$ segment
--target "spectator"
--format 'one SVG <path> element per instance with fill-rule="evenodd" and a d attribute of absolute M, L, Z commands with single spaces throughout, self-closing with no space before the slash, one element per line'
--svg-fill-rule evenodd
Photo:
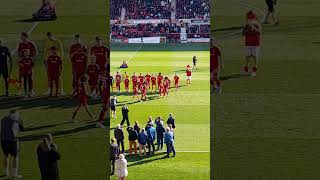
<path fill-rule="evenodd" d="M 11 110 L 8 116 L 5 116 L 1 121 L 1 133 L 0 131 L 1 139 L 1 145 L 4 156 L 3 162 L 3 166 L 4 174 L 7 176 L 11 175 L 8 173 L 10 172 L 9 168 L 12 167 L 13 172 L 13 177 L 17 178 L 21 178 L 22 176 L 18 174 L 19 154 L 19 140 L 18 136 L 20 131 L 23 131 L 23 123 L 21 119 L 20 118 L 20 113 L 14 110 Z M 9 160 L 10 156 L 13 157 L 13 162 L 12 166 L 9 164 Z"/>
<path fill-rule="evenodd" d="M 157 152 L 160 148 L 162 151 L 163 147 L 163 141 L 164 137 L 165 129 L 163 126 L 164 123 L 163 122 L 159 117 L 158 122 L 156 127 L 157 137 Z"/>
<path fill-rule="evenodd" d="M 110 100 L 111 115 L 112 118 L 118 118 L 116 116 L 116 112 L 117 98 L 116 96 L 113 96 Z"/>
<path fill-rule="evenodd" d="M 124 122 L 126 121 L 128 128 L 130 126 L 129 117 L 128 112 L 129 114 L 129 110 L 127 105 L 125 105 L 127 104 L 123 105 L 122 110 L 122 114 L 123 118 L 121 122 L 121 126 L 123 126 Z"/>
<path fill-rule="evenodd" d="M 156 132 L 154 126 L 153 128 L 153 123 L 149 124 L 147 126 L 147 137 L 148 135 L 147 139 L 148 149 L 148 153 L 149 155 L 154 154 L 155 148 L 154 141 L 156 137 Z M 152 153 L 151 150 L 151 146 L 152 148 Z"/>
<path fill-rule="evenodd" d="M 134 129 L 138 132 L 136 133 L 140 133 L 140 126 L 138 122 L 139 121 L 135 121 Z"/>
<path fill-rule="evenodd" d="M 120 125 L 119 123 L 114 131 L 114 136 L 117 141 L 117 143 L 120 149 L 120 144 L 121 146 L 121 153 L 124 153 L 124 133 Z"/>
<path fill-rule="evenodd" d="M 137 154 L 137 143 L 138 135 L 137 131 L 133 129 L 133 128 L 129 126 L 128 128 L 127 126 L 127 130 L 129 135 L 129 155 L 132 155 L 132 150 L 134 150 L 134 153 Z"/>
<path fill-rule="evenodd" d="M 166 130 L 166 132 L 164 136 L 164 140 L 166 144 L 167 150 L 167 154 L 166 156 L 168 159 L 171 151 L 173 152 L 173 156 L 174 158 L 176 154 L 175 150 L 174 145 L 173 133 L 169 130 L 171 129 L 167 127 Z"/>
<path fill-rule="evenodd" d="M 60 160 L 61 156 L 59 152 L 58 153 L 58 148 L 56 144 L 53 143 L 52 136 L 51 134 L 47 134 L 44 138 L 42 142 L 39 144 L 37 149 L 38 163 L 41 174 L 41 180 L 60 180 L 59 175 L 58 160 Z"/>
<path fill-rule="evenodd" d="M 146 149 L 147 139 L 147 135 L 145 131 L 145 129 L 141 129 L 141 134 L 140 132 L 138 136 L 139 148 L 139 155 L 142 156 L 141 151 L 142 153 L 142 149 L 144 152 L 144 157 L 146 154 Z"/>
<path fill-rule="evenodd" d="M 169 115 L 169 117 L 167 121 L 167 125 L 171 124 L 172 128 L 175 129 L 175 120 L 171 112 Z"/>
<path fill-rule="evenodd" d="M 119 157 L 119 158 L 116 162 L 117 172 L 116 170 L 116 175 L 117 175 L 119 180 L 125 180 L 128 175 L 127 164 L 127 160 L 125 158 L 124 154 L 120 154 Z"/>
<path fill-rule="evenodd" d="M 111 139 L 110 150 L 110 156 L 111 166 L 111 170 L 110 174 L 113 175 L 114 175 L 115 165 L 116 158 L 118 157 L 119 151 L 119 146 L 116 144 L 114 139 Z"/>

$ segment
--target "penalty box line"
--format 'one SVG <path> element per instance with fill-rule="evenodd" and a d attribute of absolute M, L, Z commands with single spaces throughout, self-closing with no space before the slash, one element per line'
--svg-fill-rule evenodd
<path fill-rule="evenodd" d="M 143 45 L 141 43 L 140 47 L 135 51 L 135 53 L 126 61 L 127 65 L 129 61 L 134 58 L 141 49 Z M 119 70 L 119 74 L 121 72 L 122 68 Z"/>

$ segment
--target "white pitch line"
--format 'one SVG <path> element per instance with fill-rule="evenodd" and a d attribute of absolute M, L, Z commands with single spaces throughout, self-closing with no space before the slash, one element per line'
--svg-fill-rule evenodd
<path fill-rule="evenodd" d="M 140 46 L 135 52 L 126 62 L 128 64 L 129 61 L 134 57 L 135 57 L 138 52 L 139 52 L 143 45 L 141 44 Z M 120 73 L 122 69 L 121 68 L 118 72 Z"/>
<path fill-rule="evenodd" d="M 39 24 L 39 22 L 34 22 L 32 26 L 27 32 L 28 36 L 29 34 L 29 37 L 36 28 Z M 17 52 L 18 48 L 17 46 L 16 48 L 11 51 L 11 55 L 13 55 Z"/>

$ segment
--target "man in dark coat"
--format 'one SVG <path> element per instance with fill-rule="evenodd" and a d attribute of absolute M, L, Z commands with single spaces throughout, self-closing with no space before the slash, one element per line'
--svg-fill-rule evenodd
<path fill-rule="evenodd" d="M 58 148 L 56 144 L 53 143 L 51 134 L 47 134 L 39 145 L 37 149 L 38 163 L 41 175 L 41 180 L 60 180 L 59 175 L 58 160 L 60 160 L 61 156 L 59 152 L 58 153 Z"/>
<path fill-rule="evenodd" d="M 175 129 L 175 120 L 171 112 L 169 115 L 169 117 L 167 121 L 167 125 L 171 124 L 173 129 Z"/>
<path fill-rule="evenodd" d="M 123 105 L 122 110 L 122 114 L 123 118 L 120 125 L 122 126 L 126 120 L 127 123 L 128 128 L 130 126 L 129 117 L 128 112 L 129 114 L 129 110 L 127 105 Z"/>
<path fill-rule="evenodd" d="M 110 149 L 110 153 L 111 169 L 111 173 L 109 174 L 114 175 L 115 165 L 116 158 L 118 157 L 119 153 L 119 146 L 116 144 L 114 139 L 111 139 Z"/>
<path fill-rule="evenodd" d="M 122 129 L 120 124 L 119 123 L 114 131 L 114 136 L 117 141 L 117 143 L 120 149 L 120 144 L 121 146 L 121 152 L 123 155 L 124 151 L 124 133 Z"/>

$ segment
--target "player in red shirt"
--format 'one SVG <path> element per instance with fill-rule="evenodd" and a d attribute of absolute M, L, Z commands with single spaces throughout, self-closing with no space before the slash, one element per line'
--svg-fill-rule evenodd
<path fill-rule="evenodd" d="M 131 76 L 133 87 L 132 86 L 134 92 L 134 88 L 135 90 L 137 87 L 137 82 L 138 80 L 136 75 L 134 71 L 132 78 Z"/>
<path fill-rule="evenodd" d="M 29 39 L 29 37 L 28 33 L 24 32 L 22 32 L 20 36 L 20 41 L 17 47 L 17 51 L 19 58 L 22 58 L 24 55 L 24 51 L 27 50 L 29 51 L 29 56 L 33 61 L 36 56 L 37 56 L 38 52 L 37 48 L 34 42 Z M 19 90 L 19 94 L 21 94 L 22 86 L 22 76 L 20 72 L 18 72 L 18 76 Z M 31 77 L 32 79 L 34 78 L 32 77 Z"/>
<path fill-rule="evenodd" d="M 147 93 L 147 86 L 146 82 L 145 82 L 141 84 L 141 99 L 139 100 L 144 101 L 148 100 L 147 99 L 146 95 Z"/>
<path fill-rule="evenodd" d="M 155 91 L 157 87 L 156 86 L 157 77 L 152 74 L 151 77 L 151 87 L 152 91 Z"/>
<path fill-rule="evenodd" d="M 101 38 L 97 37 L 96 38 L 96 45 L 91 48 L 91 52 L 90 54 L 96 57 L 96 62 L 98 65 L 101 71 L 105 70 L 107 66 L 106 65 L 109 58 L 110 52 L 108 48 L 103 45 L 102 40 Z"/>
<path fill-rule="evenodd" d="M 87 63 L 88 59 L 87 54 L 82 51 L 84 50 L 80 47 L 78 47 L 77 51 L 73 53 L 72 57 L 71 58 L 72 67 L 73 77 L 73 86 L 74 92 L 77 88 L 76 85 L 78 85 L 79 78 L 85 74 L 86 72 Z"/>
<path fill-rule="evenodd" d="M 77 86 L 77 90 L 75 94 L 78 100 L 78 105 L 76 109 L 73 114 L 72 119 L 73 122 L 78 122 L 75 119 L 78 112 L 82 106 L 83 106 L 90 117 L 93 118 L 95 117 L 94 114 L 91 113 L 89 109 L 88 102 L 88 96 L 86 92 L 86 89 L 87 85 L 86 85 L 88 78 L 86 75 L 82 75 L 79 80 L 79 84 Z"/>
<path fill-rule="evenodd" d="M 120 86 L 122 81 L 122 77 L 119 72 L 117 72 L 115 77 L 116 83 L 116 90 L 119 94 L 120 92 Z"/>
<path fill-rule="evenodd" d="M 95 57 L 92 56 L 91 59 L 91 63 L 88 65 L 86 74 L 87 73 L 89 77 L 88 83 L 90 87 L 90 93 L 91 97 L 96 97 L 99 93 L 98 87 L 99 73 L 99 67 L 96 63 Z"/>
<path fill-rule="evenodd" d="M 58 55 L 55 47 L 52 47 L 51 50 L 51 54 L 48 58 L 46 63 L 47 69 L 48 72 L 47 72 L 49 83 L 50 94 L 49 95 L 51 98 L 53 89 L 53 84 L 55 84 L 55 90 L 56 90 L 55 94 L 56 98 L 58 96 L 59 86 L 59 79 L 61 74 L 62 68 L 62 61 L 60 56 Z"/>
<path fill-rule="evenodd" d="M 187 81 L 186 82 L 187 86 L 190 86 L 192 77 L 192 71 L 190 65 L 187 65 L 186 74 Z"/>
<path fill-rule="evenodd" d="M 133 98 L 134 100 L 136 96 L 138 99 L 138 90 L 137 86 L 134 86 L 133 89 L 133 94 L 134 94 Z"/>
<path fill-rule="evenodd" d="M 258 69 L 258 62 L 260 55 L 261 27 L 257 19 L 256 15 L 253 11 L 249 11 L 246 15 L 247 19 L 247 23 L 244 27 L 242 33 L 242 34 L 245 38 L 245 45 L 246 53 L 245 57 L 246 61 L 244 66 L 243 68 L 245 73 L 249 73 L 249 64 L 253 65 L 252 66 L 252 76 L 255 77 Z"/>
<path fill-rule="evenodd" d="M 73 53 L 77 52 L 79 48 L 82 49 L 81 51 L 87 54 L 88 52 L 88 50 L 86 46 L 81 42 L 80 35 L 78 34 L 77 33 L 74 37 L 74 43 L 70 46 L 69 51 L 69 55 L 71 60 L 72 58 Z"/>
<path fill-rule="evenodd" d="M 138 90 L 141 91 L 142 86 L 144 82 L 144 77 L 141 72 L 140 75 L 138 77 Z"/>
<path fill-rule="evenodd" d="M 165 96 L 169 95 L 169 91 L 170 81 L 168 77 L 165 77 L 163 81 L 163 96 Z"/>
<path fill-rule="evenodd" d="M 29 54 L 29 50 L 24 50 L 23 53 L 23 57 L 20 59 L 19 64 L 19 73 L 21 74 L 23 81 L 24 85 L 25 97 L 31 97 L 34 95 L 32 94 L 33 86 L 32 71 L 34 64 L 32 59 Z M 28 90 L 27 88 L 28 85 Z"/>
<path fill-rule="evenodd" d="M 217 44 L 216 41 L 212 40 L 212 44 L 210 50 L 210 66 L 211 82 L 214 86 L 214 87 L 218 93 L 221 93 L 221 85 L 219 75 L 220 69 L 223 69 L 224 67 L 223 61 L 222 59 L 221 50 Z"/>
<path fill-rule="evenodd" d="M 103 104 L 102 106 L 102 110 L 100 112 L 99 118 L 96 126 L 98 127 L 105 128 L 105 126 L 103 124 L 104 117 L 109 108 L 109 106 L 110 100 L 109 102 L 110 95 L 110 91 L 109 86 L 107 82 L 105 82 L 103 86 L 104 88 L 102 92 L 101 99 Z"/>
<path fill-rule="evenodd" d="M 177 76 L 177 72 L 174 77 L 174 79 L 176 90 L 179 90 L 180 85 L 179 80 L 180 79 L 178 75 Z"/>
<path fill-rule="evenodd" d="M 157 79 L 158 89 L 161 89 L 159 88 L 160 84 L 162 84 L 163 77 L 161 73 L 159 73 Z"/>
<path fill-rule="evenodd" d="M 148 71 L 147 74 L 145 76 L 145 80 L 147 84 L 147 88 L 150 89 L 150 84 L 151 76 Z"/>
<path fill-rule="evenodd" d="M 161 98 L 164 93 L 164 87 L 163 83 L 159 83 L 161 84 L 158 84 L 158 89 L 159 95 Z"/>
<path fill-rule="evenodd" d="M 130 92 L 129 86 L 130 82 L 129 76 L 128 75 L 126 76 L 125 77 L 124 81 L 125 87 L 126 92 Z"/>

